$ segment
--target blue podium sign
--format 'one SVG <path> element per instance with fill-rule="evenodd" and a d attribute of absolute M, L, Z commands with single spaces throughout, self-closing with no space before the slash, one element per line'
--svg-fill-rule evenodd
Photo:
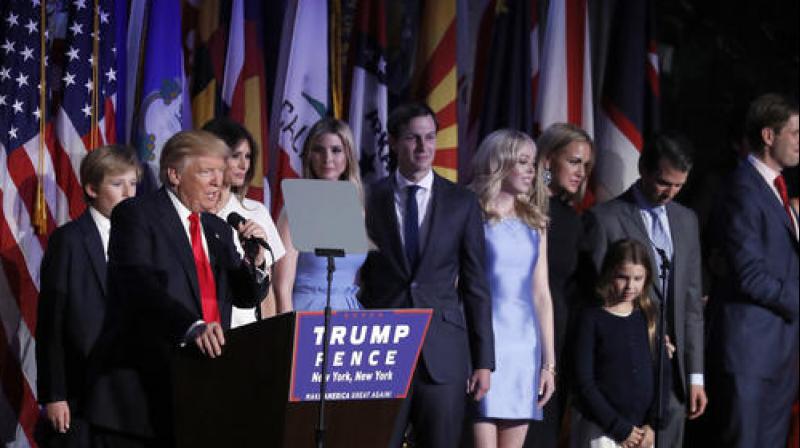
<path fill-rule="evenodd" d="M 355 400 L 405 398 L 433 312 L 428 309 L 385 310 L 332 311 L 329 333 L 330 344 L 327 361 L 326 400 Z M 319 401 L 323 344 L 324 319 L 323 312 L 296 312 L 293 364 L 289 400 L 293 402 L 304 401 Z"/>

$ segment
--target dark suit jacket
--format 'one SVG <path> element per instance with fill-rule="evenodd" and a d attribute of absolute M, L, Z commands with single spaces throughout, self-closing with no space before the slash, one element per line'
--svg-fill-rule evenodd
<path fill-rule="evenodd" d="M 798 290 L 799 267 L 798 262 L 799 245 L 790 221 L 780 201 L 763 178 L 748 161 L 743 160 L 727 182 L 727 189 L 715 215 L 716 248 L 720 259 L 727 261 L 728 277 L 714 283 L 710 305 L 712 311 L 709 356 L 727 372 L 762 378 L 771 378 L 796 372 L 798 360 L 798 312 L 800 297 Z"/>
<path fill-rule="evenodd" d="M 57 229 L 51 236 L 41 265 L 40 292 L 38 305 L 37 342 L 36 346 L 38 399 L 42 404 L 64 400 L 68 401 L 72 415 L 82 416 L 87 374 L 87 361 L 100 333 L 106 306 L 106 260 L 99 231 L 90 213 L 87 209 L 81 216 Z"/>
<path fill-rule="evenodd" d="M 699 239 L 699 232 L 696 215 L 689 209 L 671 200 L 666 207 L 673 247 L 673 262 L 671 276 L 673 311 L 674 342 L 677 349 L 677 363 L 680 382 L 676 385 L 685 395 L 689 373 L 704 373 L 704 326 L 701 272 L 701 253 Z M 619 197 L 596 206 L 584 214 L 586 228 L 584 245 L 590 252 L 592 263 L 598 272 L 609 245 L 617 240 L 628 238 L 640 241 L 647 247 L 652 248 L 632 187 Z M 659 268 L 656 262 L 658 255 L 651 249 L 650 254 L 653 280 L 660 290 Z M 656 304 L 660 303 L 657 295 L 651 292 L 651 297 Z"/>
<path fill-rule="evenodd" d="M 171 438 L 172 407 L 171 402 L 171 360 L 173 352 L 182 342 L 192 324 L 202 318 L 198 281 L 190 241 L 164 188 L 154 193 L 122 202 L 112 212 L 112 230 L 109 249 L 109 311 L 102 344 L 98 349 L 95 363 L 99 368 L 91 399 L 90 419 L 93 423 L 114 430 L 135 434 Z M 258 283 L 250 270 L 244 265 L 235 248 L 231 228 L 214 214 L 202 213 L 201 219 L 208 248 L 208 254 L 215 280 L 222 326 L 226 329 L 230 326 L 231 306 L 252 307 L 266 294 L 266 282 Z"/>
<path fill-rule="evenodd" d="M 367 205 L 366 222 L 369 237 L 379 249 L 370 252 L 361 271 L 363 288 L 361 299 L 366 308 L 432 308 L 434 313 L 422 351 L 422 359 L 433 380 L 438 383 L 464 382 L 473 368 L 494 368 L 494 346 L 491 313 L 491 301 L 484 269 L 485 253 L 485 242 L 480 209 L 475 196 L 470 192 L 438 176 L 434 179 L 430 206 L 425 219 L 429 220 L 427 237 L 416 270 L 410 270 L 401 241 L 399 227 L 396 216 L 393 186 L 394 177 L 390 176 L 373 186 Z"/>

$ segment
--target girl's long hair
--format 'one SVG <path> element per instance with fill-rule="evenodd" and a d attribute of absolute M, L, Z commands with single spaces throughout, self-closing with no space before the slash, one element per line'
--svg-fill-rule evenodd
<path fill-rule="evenodd" d="M 604 258 L 599 279 L 595 290 L 597 295 L 603 300 L 606 305 L 615 303 L 617 299 L 613 283 L 614 277 L 618 269 L 626 263 L 643 266 L 646 272 L 645 281 L 640 295 L 636 299 L 633 305 L 641 309 L 646 319 L 650 349 L 655 357 L 656 352 L 657 308 L 647 292 L 651 289 L 653 279 L 649 249 L 639 241 L 631 239 L 623 239 L 615 242 L 610 245 Z"/>
<path fill-rule="evenodd" d="M 301 154 L 303 177 L 307 179 L 316 179 L 317 177 L 311 168 L 310 157 L 310 152 L 321 136 L 325 134 L 333 134 L 338 136 L 342 143 L 347 162 L 347 165 L 339 180 L 348 181 L 354 184 L 359 196 L 363 203 L 363 190 L 360 172 L 359 164 L 356 158 L 354 138 L 351 130 L 347 123 L 341 120 L 330 117 L 324 117 L 315 123 L 310 129 L 307 135 Z"/>
<path fill-rule="evenodd" d="M 473 180 L 470 186 L 477 195 L 486 219 L 492 222 L 500 218 L 497 213 L 491 206 L 491 202 L 500 192 L 503 179 L 505 179 L 518 162 L 520 150 L 525 144 L 529 144 L 533 147 L 535 158 L 536 145 L 528 135 L 520 131 L 509 129 L 500 129 L 489 134 L 481 143 L 476 154 L 473 159 Z M 547 190 L 540 176 L 535 176 L 533 186 L 527 194 L 519 194 L 515 199 L 515 211 L 518 217 L 530 227 L 542 230 L 546 228 L 548 220 L 546 213 L 547 200 L 537 202 L 536 198 L 547 198 L 546 194 L 541 193 Z"/>

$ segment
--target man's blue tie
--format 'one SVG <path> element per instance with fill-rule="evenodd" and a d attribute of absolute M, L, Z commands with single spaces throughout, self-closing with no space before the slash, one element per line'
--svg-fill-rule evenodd
<path fill-rule="evenodd" d="M 418 206 L 416 198 L 416 193 L 421 187 L 415 185 L 406 186 L 406 203 L 404 221 L 404 240 L 406 255 L 412 270 L 416 267 L 417 260 L 419 255 L 419 234 L 418 211 Z"/>
<path fill-rule="evenodd" d="M 667 211 L 662 207 L 649 208 L 649 212 L 651 217 L 651 227 L 650 231 L 653 245 L 657 248 L 663 250 L 668 260 L 672 260 L 672 254 L 673 250 L 671 241 L 666 231 L 660 218 Z M 662 263 L 661 257 L 657 253 L 657 265 L 660 267 Z M 656 278 L 661 273 L 655 273 Z"/>

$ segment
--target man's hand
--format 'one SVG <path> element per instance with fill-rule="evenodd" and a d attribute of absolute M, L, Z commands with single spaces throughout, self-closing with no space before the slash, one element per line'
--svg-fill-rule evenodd
<path fill-rule="evenodd" d="M 669 360 L 673 358 L 676 351 L 676 345 L 672 344 L 670 340 L 669 335 L 665 335 L 665 342 L 666 352 L 668 356 Z"/>
<path fill-rule="evenodd" d="M 57 401 L 55 402 L 47 403 L 45 406 L 46 414 L 47 418 L 53 426 L 54 430 L 60 433 L 66 433 L 70 427 L 70 411 L 68 403 L 65 401 Z"/>
<path fill-rule="evenodd" d="M 205 323 L 203 330 L 194 338 L 194 340 L 197 346 L 203 354 L 211 358 L 214 358 L 222 354 L 222 347 L 225 343 L 222 326 L 217 322 Z"/>
<path fill-rule="evenodd" d="M 692 420 L 703 414 L 707 405 L 708 401 L 703 385 L 690 385 L 689 410 L 688 419 Z"/>
<path fill-rule="evenodd" d="M 267 236 L 265 231 L 259 224 L 252 220 L 246 220 L 241 223 L 237 229 L 242 247 L 244 247 L 244 240 L 251 238 L 255 238 L 267 241 Z M 265 261 L 265 249 L 258 244 L 258 251 L 253 261 L 255 266 L 259 267 L 263 265 Z"/>
<path fill-rule="evenodd" d="M 474 401 L 480 401 L 485 396 L 489 389 L 490 385 L 490 378 L 491 374 L 489 369 L 482 368 L 480 369 L 476 369 L 468 380 L 467 389 L 467 394 L 472 396 Z"/>

